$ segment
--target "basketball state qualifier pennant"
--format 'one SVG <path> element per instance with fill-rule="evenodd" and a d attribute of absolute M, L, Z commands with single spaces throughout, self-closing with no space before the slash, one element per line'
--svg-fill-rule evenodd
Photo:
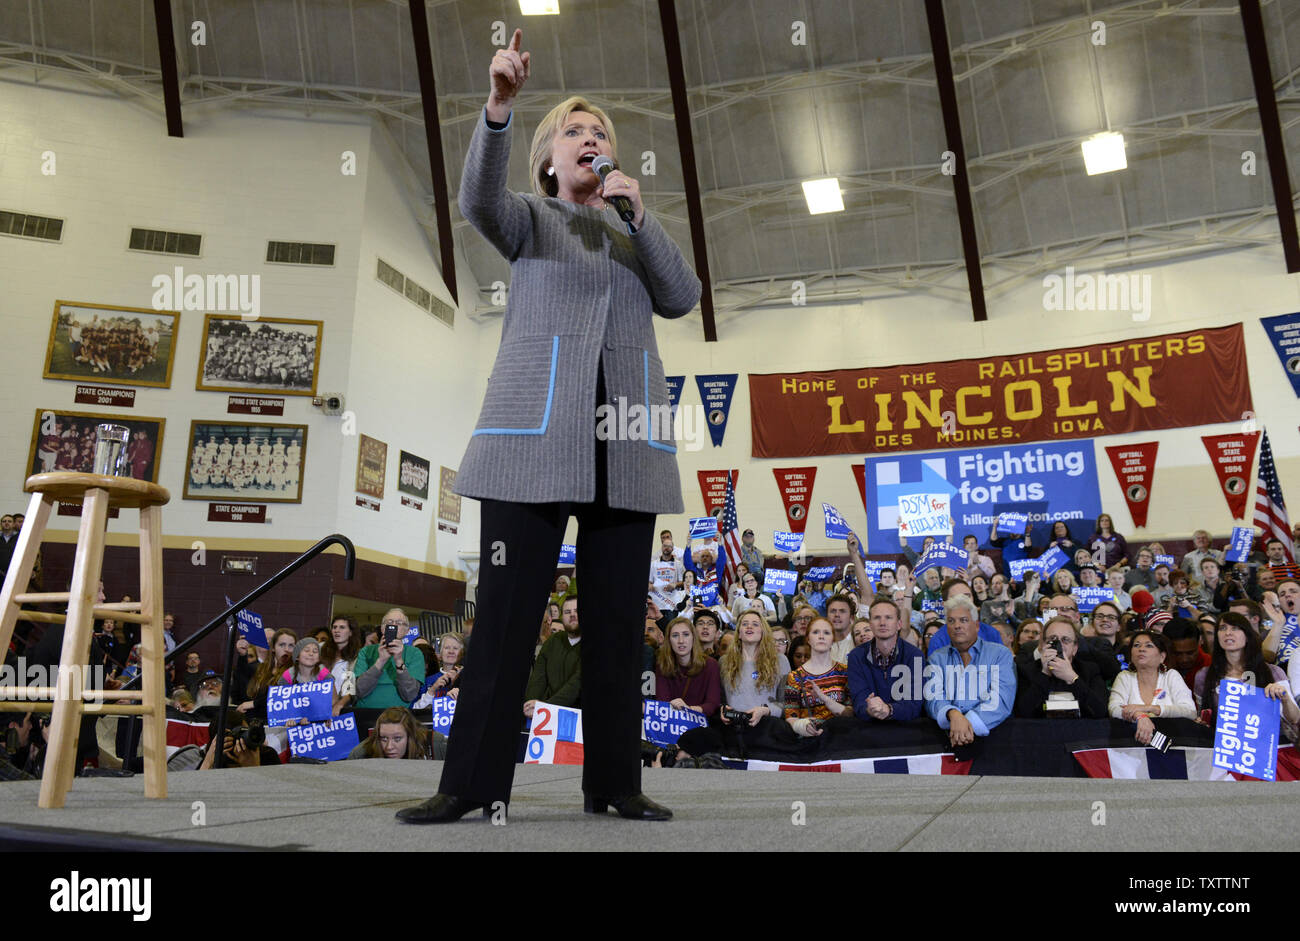
<path fill-rule="evenodd" d="M 712 443 L 716 447 L 721 446 L 725 432 L 731 402 L 738 378 L 738 374 L 712 374 L 695 376 L 704 407 Z"/>
<path fill-rule="evenodd" d="M 1105 447 L 1127 503 L 1134 526 L 1141 528 L 1146 527 L 1158 442 L 1146 442 Z"/>
<path fill-rule="evenodd" d="M 1249 495 L 1254 457 L 1260 433 L 1256 432 L 1205 436 L 1201 438 L 1208 452 L 1233 519 L 1244 519 L 1246 504 Z"/>
<path fill-rule="evenodd" d="M 921 364 L 749 375 L 753 457 L 790 459 L 832 454 L 872 454 L 1076 439 L 1237 421 L 1252 408 L 1242 324 L 1070 348 Z"/>
<path fill-rule="evenodd" d="M 773 468 L 773 472 L 782 497 L 790 528 L 793 532 L 804 533 L 807 521 L 817 467 L 799 467 L 797 468 Z"/>
<path fill-rule="evenodd" d="M 1292 313 L 1278 316 L 1261 318 L 1260 323 L 1264 328 L 1297 395 L 1300 396 L 1300 313 Z"/>

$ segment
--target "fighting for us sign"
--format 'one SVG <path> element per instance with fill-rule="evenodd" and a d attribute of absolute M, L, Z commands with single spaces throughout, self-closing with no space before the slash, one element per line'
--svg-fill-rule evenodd
<path fill-rule="evenodd" d="M 994 519 L 1005 511 L 1028 515 L 1035 545 L 1045 545 L 1050 524 L 1060 518 L 1080 539 L 1090 533 L 1101 506 L 1093 442 L 1069 442 L 873 457 L 866 458 L 864 478 L 868 527 L 866 536 L 869 549 L 874 552 L 897 551 L 901 505 L 913 494 L 948 495 L 954 543 L 959 544 L 965 534 L 974 534 L 985 545 Z"/>

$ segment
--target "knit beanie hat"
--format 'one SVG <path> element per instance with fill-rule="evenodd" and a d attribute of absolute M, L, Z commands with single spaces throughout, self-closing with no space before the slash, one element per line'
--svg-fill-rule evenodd
<path fill-rule="evenodd" d="M 314 636 L 307 636 L 297 642 L 294 647 L 292 660 L 296 663 L 300 658 L 302 651 L 309 645 L 313 645 L 317 647 L 319 653 L 319 642 Z"/>

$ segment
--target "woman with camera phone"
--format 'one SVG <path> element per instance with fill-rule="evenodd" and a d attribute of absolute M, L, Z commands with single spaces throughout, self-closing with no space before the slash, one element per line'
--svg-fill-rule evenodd
<path fill-rule="evenodd" d="M 653 554 L 656 515 L 684 512 L 666 380 L 655 337 L 654 316 L 683 317 L 696 306 L 702 286 L 669 236 L 643 204 L 638 180 L 618 168 L 616 134 L 609 116 L 587 100 L 569 97 L 538 121 L 528 158 L 531 193 L 508 190 L 514 101 L 528 79 L 532 62 L 516 29 L 507 48 L 496 51 L 490 66 L 491 93 L 473 131 L 459 190 L 461 214 L 511 265 L 511 280 L 499 347 L 477 423 L 456 478 L 456 493 L 480 500 L 480 568 L 476 625 L 457 699 L 455 730 L 436 796 L 397 815 L 404 823 L 447 823 L 478 809 L 490 816 L 509 803 L 518 747 L 519 721 L 537 630 L 536 611 L 545 604 L 570 516 L 577 518 L 576 575 L 580 590 L 584 811 L 644 820 L 668 820 L 672 813 L 641 793 L 641 669 L 644 628 L 646 557 Z M 624 401 L 644 407 L 647 420 L 619 426 L 608 416 Z"/>
<path fill-rule="evenodd" d="M 1140 629 L 1132 635 L 1128 657 L 1129 667 L 1117 676 L 1112 686 L 1108 706 L 1111 718 L 1137 722 L 1135 738 L 1139 744 L 1148 745 L 1155 730 L 1151 718 L 1196 718 L 1196 708 L 1191 692 L 1177 671 L 1169 669 L 1165 662 L 1171 650 L 1169 642 L 1162 634 L 1148 629 Z"/>
<path fill-rule="evenodd" d="M 1075 700 L 1079 717 L 1101 719 L 1107 716 L 1107 692 L 1105 683 L 1096 664 L 1077 656 L 1082 641 L 1072 621 L 1063 615 L 1048 621 L 1038 646 L 1036 659 L 1029 645 L 1022 649 L 1016 661 L 1018 683 L 1014 715 L 1023 718 L 1034 718 L 1052 715 L 1045 707 L 1049 699 L 1071 697 Z"/>

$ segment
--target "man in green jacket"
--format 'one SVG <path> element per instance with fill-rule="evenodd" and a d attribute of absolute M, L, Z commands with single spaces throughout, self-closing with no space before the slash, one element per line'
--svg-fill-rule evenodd
<path fill-rule="evenodd" d="M 523 711 L 525 716 L 532 716 L 535 704 L 539 701 L 570 707 L 579 707 L 581 680 L 581 640 L 576 597 L 566 597 L 560 611 L 564 630 L 551 635 L 542 646 L 534 664 L 526 687 Z"/>
<path fill-rule="evenodd" d="M 425 674 L 425 663 L 419 647 L 405 645 L 404 639 L 409 630 L 409 620 L 402 608 L 394 608 L 385 613 L 380 626 L 380 644 L 364 646 L 358 654 L 354 667 L 358 699 L 357 709 L 383 709 L 393 707 L 408 707 L 418 696 Z M 390 641 L 384 641 L 390 627 L 396 637 Z"/>

